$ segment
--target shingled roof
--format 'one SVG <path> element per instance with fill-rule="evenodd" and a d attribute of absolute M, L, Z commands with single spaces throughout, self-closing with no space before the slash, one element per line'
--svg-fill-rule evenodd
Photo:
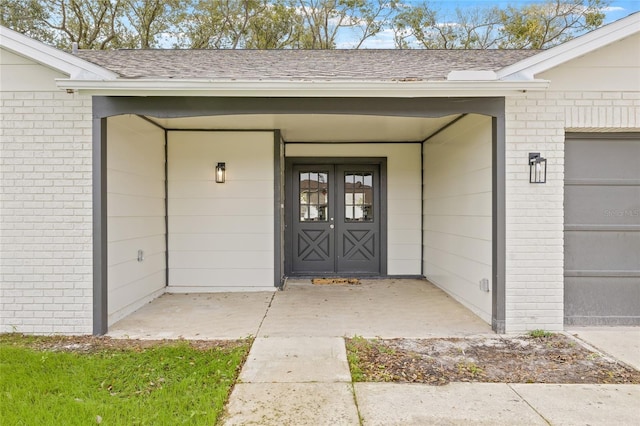
<path fill-rule="evenodd" d="M 371 50 L 129 50 L 97 51 L 81 50 L 76 53 L 78 57 L 103 67 L 127 79 L 198 79 L 252 81 L 266 80 L 277 81 L 350 81 L 434 81 L 445 80 L 450 71 L 495 71 L 539 53 L 535 50 Z"/>

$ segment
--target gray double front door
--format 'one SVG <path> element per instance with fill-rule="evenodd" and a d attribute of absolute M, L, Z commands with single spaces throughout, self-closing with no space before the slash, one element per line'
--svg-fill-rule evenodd
<path fill-rule="evenodd" d="M 381 164 L 350 163 L 338 164 L 330 162 L 311 164 L 291 162 L 287 172 L 286 237 L 286 270 L 289 275 L 381 275 L 382 252 L 381 248 L 384 202 L 381 189 Z"/>

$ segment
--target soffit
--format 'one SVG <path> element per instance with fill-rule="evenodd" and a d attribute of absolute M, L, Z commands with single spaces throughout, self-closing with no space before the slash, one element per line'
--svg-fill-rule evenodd
<path fill-rule="evenodd" d="M 387 142 L 422 141 L 455 119 L 458 115 L 433 118 L 422 118 L 374 116 L 318 114 L 263 114 L 259 115 L 232 115 L 162 119 L 147 117 L 166 129 L 181 130 L 269 130 L 280 129 L 284 140 L 288 142 Z"/>

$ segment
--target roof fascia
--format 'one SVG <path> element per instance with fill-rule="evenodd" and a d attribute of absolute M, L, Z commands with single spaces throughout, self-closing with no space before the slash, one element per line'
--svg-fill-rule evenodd
<path fill-rule="evenodd" d="M 202 80 L 150 79 L 131 80 L 123 79 L 104 81 L 57 79 L 56 84 L 62 89 L 75 90 L 88 95 L 121 96 L 231 96 L 244 97 L 248 96 L 299 97 L 421 97 L 476 96 L 509 96 L 523 92 L 544 90 L 548 88 L 549 82 L 545 80 L 515 81 L 416 81 L 409 82 L 393 81 L 294 81 L 224 81 Z"/>
<path fill-rule="evenodd" d="M 535 75 L 548 70 L 564 63 L 634 34 L 640 31 L 640 11 L 614 22 L 550 49 L 506 67 L 497 72 L 497 78 L 506 80 L 519 79 L 534 79 Z"/>
<path fill-rule="evenodd" d="M 68 75 L 73 79 L 81 79 L 85 78 L 96 79 L 116 79 L 118 75 L 99 66 L 79 58 L 73 55 L 42 43 L 22 34 L 2 26 L 0 26 L 0 46 L 9 50 L 21 56 L 23 56 Z"/>

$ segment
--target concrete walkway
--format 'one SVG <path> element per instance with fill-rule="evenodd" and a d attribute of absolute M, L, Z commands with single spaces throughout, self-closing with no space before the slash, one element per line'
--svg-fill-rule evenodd
<path fill-rule="evenodd" d="M 389 383 L 351 383 L 343 338 L 334 337 L 259 337 L 255 341 L 228 404 L 225 425 L 463 425 L 637 425 L 640 414 L 640 385 L 577 385 L 454 383 L 444 386 Z"/>
<path fill-rule="evenodd" d="M 385 282 L 363 287 L 345 287 L 325 288 L 296 283 L 273 300 L 230 398 L 224 424 L 231 425 L 516 425 L 637 425 L 640 417 L 640 385 L 571 385 L 454 383 L 444 386 L 389 383 L 351 383 L 343 336 L 361 335 L 367 337 L 430 337 L 490 333 L 489 329 L 468 311 L 441 294 L 438 289 L 423 282 Z M 593 336 L 599 337 L 596 345 L 609 355 L 622 355 L 627 361 L 637 354 L 633 341 L 639 328 L 609 328 L 608 330 L 578 329 L 572 331 L 587 342 Z"/>
<path fill-rule="evenodd" d="M 380 280 L 363 282 L 361 286 L 325 287 L 313 286 L 307 282 L 294 282 L 283 292 L 165 295 L 111 327 L 109 335 L 113 337 L 147 338 L 230 339 L 257 336 L 228 403 L 224 425 L 481 425 L 638 425 L 640 417 L 640 385 L 566 385 L 454 383 L 445 386 L 387 383 L 351 383 L 343 336 L 426 338 L 493 334 L 488 325 L 428 282 L 420 280 Z M 606 354 L 638 368 L 640 364 L 640 327 L 576 328 L 568 330 L 571 334 Z"/>
<path fill-rule="evenodd" d="M 629 365 L 637 370 L 640 370 L 640 327 L 572 327 L 566 330 L 566 331 L 575 337 L 592 346 L 604 353 Z"/>

